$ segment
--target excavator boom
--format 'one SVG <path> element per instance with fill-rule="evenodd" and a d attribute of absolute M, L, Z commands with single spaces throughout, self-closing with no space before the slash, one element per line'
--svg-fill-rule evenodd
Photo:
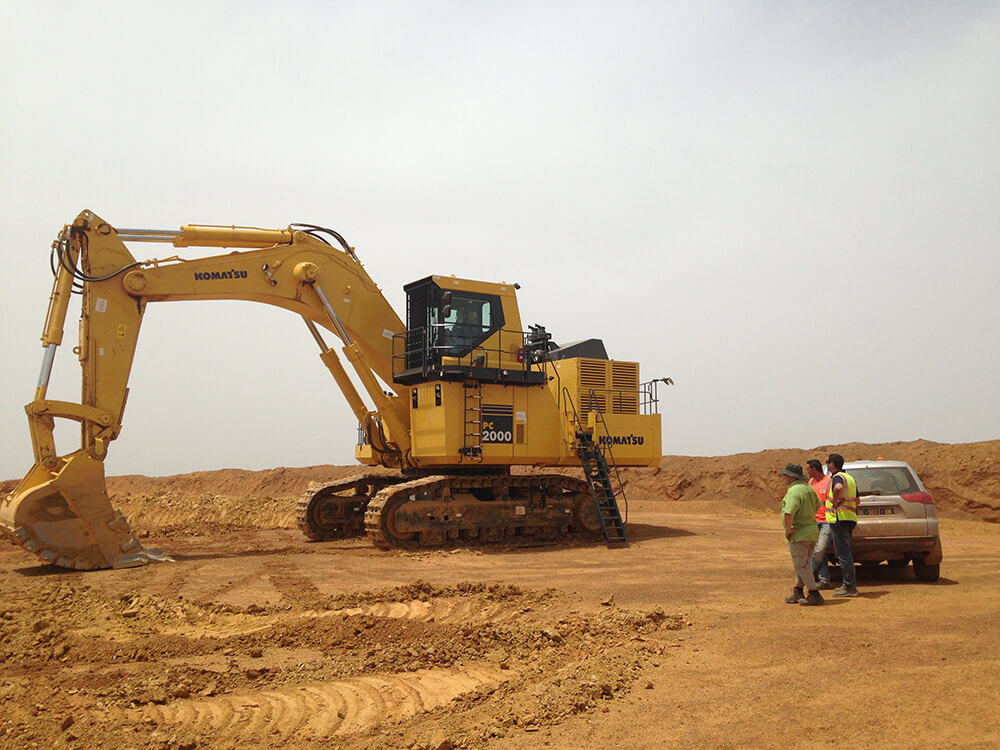
<path fill-rule="evenodd" d="M 106 488 L 103 462 L 110 443 L 118 436 L 128 393 L 128 381 L 145 306 L 150 301 L 213 299 L 245 300 L 275 305 L 301 315 L 321 349 L 321 356 L 360 421 L 369 429 L 378 462 L 403 469 L 409 465 L 408 411 L 397 407 L 398 397 L 387 395 L 379 379 L 391 386 L 392 339 L 404 326 L 350 248 L 337 233 L 308 224 L 283 230 L 189 225 L 177 231 L 116 229 L 88 210 L 62 231 L 53 245 L 56 272 L 43 334 L 43 365 L 33 401 L 26 408 L 36 463 L 9 496 L 0 501 L 0 531 L 47 562 L 70 568 L 83 569 L 138 566 L 162 556 L 141 546 L 123 516 L 112 508 Z M 81 291 L 80 345 L 76 349 L 82 370 L 81 403 L 50 400 L 46 395 L 57 348 L 62 342 L 67 311 L 74 291 Z M 198 246 L 238 248 L 242 251 L 191 260 L 176 257 L 138 262 L 125 245 L 125 241 L 167 243 L 179 248 Z M 368 410 L 336 354 L 323 340 L 319 327 L 328 328 L 346 343 L 345 353 L 377 406 Z M 62 456 L 57 452 L 54 437 L 55 419 L 68 419 L 81 423 L 81 448 Z M 336 240 L 344 249 L 334 248 L 325 237 Z"/>

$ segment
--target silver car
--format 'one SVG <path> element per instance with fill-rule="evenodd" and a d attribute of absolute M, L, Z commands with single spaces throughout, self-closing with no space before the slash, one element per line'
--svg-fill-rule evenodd
<path fill-rule="evenodd" d="M 916 578 L 921 581 L 933 582 L 939 579 L 942 550 L 933 498 L 923 485 L 911 466 L 901 461 L 857 461 L 845 463 L 843 469 L 856 480 L 859 496 L 858 523 L 853 535 L 852 546 L 854 560 L 866 565 L 878 564 L 885 559 L 890 567 L 904 567 L 912 560 Z"/>

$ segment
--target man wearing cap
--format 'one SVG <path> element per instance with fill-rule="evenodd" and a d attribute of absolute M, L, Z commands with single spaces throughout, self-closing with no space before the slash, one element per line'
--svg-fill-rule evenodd
<path fill-rule="evenodd" d="M 825 500 L 826 520 L 830 525 L 835 551 L 841 571 L 842 585 L 832 593 L 836 597 L 858 597 L 856 576 L 852 552 L 852 534 L 857 522 L 858 494 L 856 482 L 849 474 L 843 471 L 844 459 L 840 454 L 830 453 L 827 462 L 827 469 L 831 477 Z"/>
<path fill-rule="evenodd" d="M 787 541 L 795 572 L 795 583 L 791 594 L 785 598 L 785 603 L 807 605 L 818 605 L 824 602 L 812 573 L 812 552 L 818 537 L 818 529 L 815 517 L 819 506 L 819 499 L 815 492 L 807 483 L 800 464 L 788 463 L 780 473 L 785 476 L 788 487 L 782 501 L 782 511 L 785 537 Z M 808 588 L 808 596 L 804 593 Z"/>

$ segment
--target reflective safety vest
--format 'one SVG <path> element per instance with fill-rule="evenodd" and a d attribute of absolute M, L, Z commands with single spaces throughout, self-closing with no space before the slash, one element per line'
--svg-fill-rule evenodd
<path fill-rule="evenodd" d="M 858 495 L 856 481 L 847 473 L 842 471 L 835 474 L 831 478 L 827 489 L 825 505 L 827 523 L 835 523 L 839 521 L 857 521 Z M 844 496 L 838 505 L 834 505 L 834 481 L 835 477 L 844 477 Z"/>
<path fill-rule="evenodd" d="M 816 518 L 817 523 L 826 522 L 825 507 L 825 500 L 827 491 L 831 477 L 825 474 L 820 480 L 809 480 L 809 484 L 822 500 L 822 501 L 817 511 Z"/>

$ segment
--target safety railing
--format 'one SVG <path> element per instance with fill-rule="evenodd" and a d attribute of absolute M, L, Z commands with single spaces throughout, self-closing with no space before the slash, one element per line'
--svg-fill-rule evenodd
<path fill-rule="evenodd" d="M 589 410 L 617 414 L 638 414 L 642 395 L 641 391 L 636 389 L 612 388 L 590 388 L 584 406 Z"/>
<path fill-rule="evenodd" d="M 476 368 L 489 368 L 511 372 L 543 372 L 546 360 L 527 355 L 529 332 L 504 329 L 486 332 L 485 339 L 481 326 L 442 323 L 414 329 L 393 336 L 393 375 L 418 372 L 426 377 L 443 366 L 451 368 L 467 368 L 470 375 Z"/>
<path fill-rule="evenodd" d="M 645 383 L 641 383 L 639 392 L 640 396 L 639 404 L 640 414 L 659 414 L 658 384 L 673 385 L 672 378 L 662 378 L 654 379 Z"/>

